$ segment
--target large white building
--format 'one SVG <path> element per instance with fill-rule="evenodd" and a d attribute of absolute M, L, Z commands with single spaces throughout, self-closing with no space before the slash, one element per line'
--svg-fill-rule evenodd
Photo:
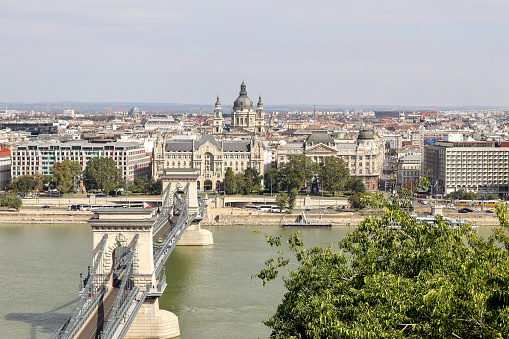
<path fill-rule="evenodd" d="M 12 155 L 11 177 L 15 178 L 24 175 L 32 175 L 38 173 L 45 175 L 51 175 L 50 169 L 55 163 L 67 160 L 80 162 L 84 171 L 87 161 L 93 158 L 112 158 L 115 162 L 118 168 L 122 169 L 122 176 L 131 181 L 136 177 L 141 176 L 150 176 L 150 158 L 142 147 L 136 142 L 104 142 L 73 141 L 64 143 L 58 143 L 35 142 L 14 146 L 11 151 Z"/>
<path fill-rule="evenodd" d="M 476 141 L 437 141 L 433 146 L 425 145 L 424 161 L 425 173 L 430 179 L 432 184 L 437 186 L 437 193 L 447 194 L 461 189 L 482 194 L 488 193 L 504 196 L 509 193 L 509 143 L 504 143 Z"/>
<path fill-rule="evenodd" d="M 197 141 L 193 138 L 170 140 L 159 139 L 154 142 L 152 175 L 156 180 L 165 168 L 181 169 L 186 168 L 198 169 L 200 174 L 197 184 L 199 190 L 220 190 L 227 167 L 232 168 L 234 174 L 241 173 L 248 167 L 255 168 L 262 176 L 271 166 L 271 152 L 267 142 L 259 140 L 256 136 L 248 140 L 216 140 L 213 135 L 203 135 Z"/>

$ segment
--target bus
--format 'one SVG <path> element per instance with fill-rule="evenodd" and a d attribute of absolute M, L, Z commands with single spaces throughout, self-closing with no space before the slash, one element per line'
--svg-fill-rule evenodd
<path fill-rule="evenodd" d="M 495 207 L 500 204 L 502 204 L 503 203 L 499 200 L 458 200 L 456 203 L 457 206 L 461 206 L 480 207 Z"/>

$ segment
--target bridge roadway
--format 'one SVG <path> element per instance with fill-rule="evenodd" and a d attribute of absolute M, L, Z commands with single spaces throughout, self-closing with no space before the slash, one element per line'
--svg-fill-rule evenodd
<path fill-rule="evenodd" d="M 99 339 L 100 332 L 104 329 L 104 324 L 108 321 L 112 308 L 114 301 L 118 294 L 119 290 L 118 286 L 115 286 L 109 290 L 93 313 L 90 315 L 89 319 L 75 338 L 78 339 Z"/>

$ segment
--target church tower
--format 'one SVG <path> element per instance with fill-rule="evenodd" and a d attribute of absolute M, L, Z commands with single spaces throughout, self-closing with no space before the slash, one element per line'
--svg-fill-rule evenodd
<path fill-rule="evenodd" d="M 222 134 L 223 132 L 223 121 L 221 104 L 219 100 L 219 99 L 218 95 L 216 101 L 214 110 L 213 127 L 213 134 Z"/>
<path fill-rule="evenodd" d="M 264 119 L 264 112 L 262 100 L 260 94 L 259 99 L 259 100 L 257 105 L 255 123 L 256 121 L 256 126 L 255 133 L 260 133 L 260 134 L 265 132 Z"/>

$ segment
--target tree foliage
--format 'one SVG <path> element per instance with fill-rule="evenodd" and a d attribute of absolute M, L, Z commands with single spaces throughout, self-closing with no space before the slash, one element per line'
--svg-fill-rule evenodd
<path fill-rule="evenodd" d="M 285 209 L 287 205 L 288 195 L 285 193 L 281 193 L 276 195 L 276 203 L 278 208 L 281 212 Z"/>
<path fill-rule="evenodd" d="M 92 158 L 87 163 L 86 169 L 83 174 L 83 178 L 84 184 L 87 190 L 96 189 L 102 190 L 107 193 L 115 189 L 119 186 L 121 177 L 121 170 L 116 165 L 115 161 L 110 158 Z"/>
<path fill-rule="evenodd" d="M 357 177 L 351 177 L 346 181 L 345 188 L 353 192 L 360 193 L 365 193 L 366 190 L 364 181 L 361 178 Z"/>
<path fill-rule="evenodd" d="M 460 189 L 460 190 L 449 193 L 446 197 L 449 199 L 468 200 L 474 200 L 478 197 L 477 196 L 474 192 L 466 192 L 462 189 Z"/>
<path fill-rule="evenodd" d="M 279 180 L 279 171 L 275 168 L 270 168 L 264 175 L 264 186 L 266 190 L 276 193 L 279 192 L 280 188 Z"/>
<path fill-rule="evenodd" d="M 78 181 L 81 176 L 81 165 L 79 162 L 73 161 L 67 159 L 63 161 L 55 163 L 50 169 L 52 174 L 51 179 L 54 183 L 56 189 L 61 192 L 68 192 L 72 190 L 76 190 L 78 186 Z"/>
<path fill-rule="evenodd" d="M 350 177 L 350 172 L 342 158 L 332 156 L 324 158 L 319 167 L 319 179 L 323 190 L 331 192 L 335 194 L 340 191 L 344 189 L 347 181 Z"/>
<path fill-rule="evenodd" d="M 233 194 L 237 193 L 237 184 L 235 178 L 235 176 L 231 167 L 228 167 L 225 172 L 224 187 L 226 194 Z"/>
<path fill-rule="evenodd" d="M 294 188 L 298 189 L 302 187 L 305 181 L 305 176 L 304 172 L 298 170 L 289 163 L 285 163 L 280 166 L 279 173 L 280 189 L 289 192 Z"/>
<path fill-rule="evenodd" d="M 289 158 L 288 166 L 290 166 L 303 175 L 304 180 L 301 186 L 295 188 L 299 189 L 303 186 L 310 187 L 312 183 L 314 178 L 318 175 L 318 167 L 317 163 L 313 162 L 309 157 L 302 155 L 296 155 L 298 156 L 293 156 Z"/>
<path fill-rule="evenodd" d="M 244 194 L 249 194 L 253 191 L 259 191 L 261 188 L 260 181 L 261 183 L 262 178 L 257 170 L 251 167 L 248 167 L 244 172 L 243 177 L 244 185 L 243 183 L 244 189 Z"/>
<path fill-rule="evenodd" d="M 31 175 L 23 175 L 17 178 L 11 178 L 11 180 L 8 186 L 8 189 L 26 193 L 32 191 L 36 190 L 37 182 L 35 176 Z"/>
<path fill-rule="evenodd" d="M 1 196 L 1 206 L 12 208 L 16 209 L 18 212 L 22 205 L 22 200 L 14 194 L 12 193 L 8 193 Z"/>
<path fill-rule="evenodd" d="M 288 197 L 288 209 L 290 214 L 292 213 L 295 207 L 296 201 L 296 200 L 298 193 L 297 188 L 294 188 L 289 192 Z"/>
<path fill-rule="evenodd" d="M 366 207 L 366 205 L 364 201 L 364 194 L 362 193 L 355 193 L 348 198 L 348 202 L 356 209 L 362 209 Z"/>
<path fill-rule="evenodd" d="M 297 269 L 289 269 L 288 277 L 283 279 L 287 291 L 275 314 L 264 323 L 272 329 L 271 338 L 509 338 L 509 223 L 506 206 L 497 206 L 497 213 L 501 226 L 492 230 L 493 234 L 486 240 L 468 225 L 454 227 L 438 215 L 433 225 L 419 222 L 400 208 L 409 204 L 410 192 L 402 192 L 388 200 L 380 193 L 366 198 L 365 202 L 373 208 L 383 208 L 384 214 L 378 218 L 370 216 L 363 220 L 356 229 L 339 242 L 339 251 L 330 246 L 305 248 L 298 234 L 289 237 L 288 244 L 293 255 L 288 258 L 281 249 L 277 257 L 266 261 L 266 267 L 254 276 L 260 278 L 263 284 L 278 277 L 279 269 L 296 261 Z M 265 236 L 271 246 L 281 247 L 281 236 Z"/>

